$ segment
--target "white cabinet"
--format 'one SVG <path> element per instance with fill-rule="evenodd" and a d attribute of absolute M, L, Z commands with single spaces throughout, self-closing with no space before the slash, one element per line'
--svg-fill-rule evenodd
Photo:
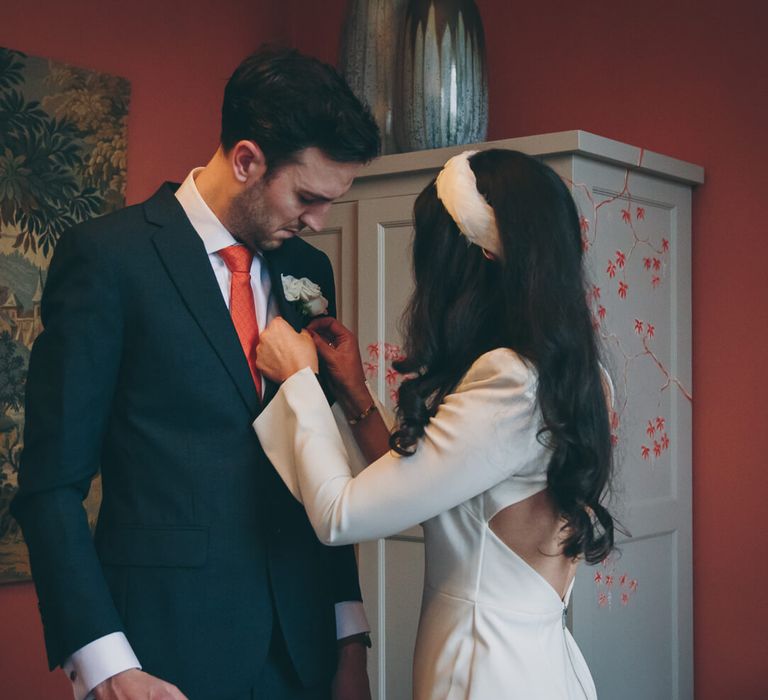
<path fill-rule="evenodd" d="M 619 537 L 621 555 L 599 566 L 580 568 L 571 604 L 570 624 L 592 671 L 600 696 L 607 699 L 692 698 L 691 433 L 691 189 L 704 178 L 700 167 L 580 131 L 483 143 L 472 148 L 506 147 L 542 157 L 569 183 L 580 211 L 591 281 L 589 299 L 616 387 L 617 484 L 613 507 L 632 537 Z M 386 156 L 364 169 L 345 198 L 334 205 L 328 230 L 311 236 L 310 240 L 328 253 L 335 268 L 341 320 L 357 331 L 368 373 L 382 400 L 390 404 L 399 379 L 390 366 L 401 342 L 398 322 L 412 286 L 410 265 L 411 211 L 416 196 L 447 159 L 465 147 Z M 410 699 L 410 666 L 417 621 L 423 570 L 423 547 L 418 526 L 404 534 L 359 546 L 361 577 L 374 640 L 369 666 L 374 697 L 380 700 Z"/>

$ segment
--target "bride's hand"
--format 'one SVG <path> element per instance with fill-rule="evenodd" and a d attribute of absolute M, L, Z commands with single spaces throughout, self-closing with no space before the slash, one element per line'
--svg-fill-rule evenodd
<path fill-rule="evenodd" d="M 311 335 L 305 330 L 298 334 L 282 317 L 275 317 L 268 325 L 260 335 L 257 351 L 256 366 L 266 377 L 275 382 L 280 383 L 305 367 L 310 367 L 314 373 L 318 373 L 318 360 L 314 342 Z"/>
<path fill-rule="evenodd" d="M 365 384 L 365 379 L 357 337 L 335 318 L 325 316 L 313 320 L 308 326 L 327 375 L 330 387 L 349 416 L 358 415 L 371 404 L 371 397 Z"/>

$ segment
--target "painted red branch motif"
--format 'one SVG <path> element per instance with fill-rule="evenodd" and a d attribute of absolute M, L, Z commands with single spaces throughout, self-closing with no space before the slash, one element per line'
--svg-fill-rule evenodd
<path fill-rule="evenodd" d="M 600 564 L 601 568 L 596 570 L 593 576 L 596 593 L 596 601 L 599 608 L 611 610 L 615 594 L 617 593 L 621 607 L 627 607 L 633 595 L 637 593 L 639 583 L 625 571 L 616 575 L 616 560 L 615 555 L 611 555 Z"/>
<path fill-rule="evenodd" d="M 394 404 L 398 404 L 400 383 L 407 377 L 398 372 L 391 364 L 404 358 L 404 354 L 400 346 L 392 343 L 385 342 L 383 343 L 372 343 L 367 346 L 368 360 L 363 362 L 364 371 L 367 379 L 373 379 L 378 376 L 380 360 L 384 359 L 385 382 L 389 392 L 390 401 Z"/>
<path fill-rule="evenodd" d="M 669 388 L 676 389 L 685 400 L 692 401 L 691 393 L 669 365 L 656 343 L 668 343 L 671 330 L 666 319 L 654 318 L 652 309 L 666 310 L 668 302 L 663 298 L 669 291 L 673 239 L 668 230 L 658 227 L 665 215 L 661 210 L 637 200 L 632 191 L 632 173 L 627 169 L 617 187 L 609 194 L 598 193 L 585 183 L 569 182 L 580 210 L 580 227 L 587 259 L 594 276 L 586 294 L 594 326 L 606 347 L 610 347 L 618 395 L 611 414 L 611 440 L 614 445 L 626 443 L 625 456 L 651 468 L 662 463 L 675 435 L 665 416 L 655 414 L 649 419 L 637 421 L 635 402 L 630 405 L 630 396 L 635 394 L 641 382 L 643 395 L 658 396 L 658 412 L 667 410 L 661 399 Z M 598 603 L 610 608 L 612 588 L 606 586 L 604 573 L 594 582 L 602 588 Z M 626 606 L 633 591 L 628 578 L 620 601 Z M 632 421 L 619 421 L 627 410 L 634 411 Z M 640 362 L 650 362 L 639 377 L 637 367 Z"/>
<path fill-rule="evenodd" d="M 645 433 L 649 440 L 649 444 L 641 444 L 640 449 L 641 458 L 645 461 L 650 461 L 652 452 L 654 461 L 660 458 L 670 447 L 670 439 L 668 435 L 665 431 L 666 425 L 666 419 L 662 416 L 657 416 L 647 420 Z"/>

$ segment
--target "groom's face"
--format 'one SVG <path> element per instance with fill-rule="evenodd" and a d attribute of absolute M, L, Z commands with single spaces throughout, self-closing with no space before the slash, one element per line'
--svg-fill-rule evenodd
<path fill-rule="evenodd" d="M 274 250 L 305 227 L 316 231 L 322 229 L 332 202 L 347 191 L 360 168 L 361 163 L 341 163 L 331 160 L 319 149 L 312 147 L 299 152 L 295 161 L 284 165 L 267 177 L 254 182 L 232 201 L 230 224 L 234 235 L 248 245 L 263 250 Z"/>

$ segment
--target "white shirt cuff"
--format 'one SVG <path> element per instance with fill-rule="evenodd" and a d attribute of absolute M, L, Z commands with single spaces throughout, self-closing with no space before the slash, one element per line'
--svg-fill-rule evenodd
<path fill-rule="evenodd" d="M 335 610 L 337 639 L 342 639 L 354 635 L 366 632 L 370 632 L 370 626 L 367 619 L 362 602 L 358 601 L 347 601 L 335 604 Z"/>
<path fill-rule="evenodd" d="M 142 668 L 123 632 L 114 632 L 91 642 L 72 654 L 64 663 L 62 667 L 72 682 L 75 700 L 87 700 L 92 690 L 103 681 L 123 671 L 135 668 Z"/>

